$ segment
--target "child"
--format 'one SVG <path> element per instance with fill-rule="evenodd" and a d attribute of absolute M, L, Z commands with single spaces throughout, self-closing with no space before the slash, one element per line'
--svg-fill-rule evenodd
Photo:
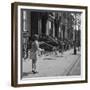
<path fill-rule="evenodd" d="M 32 65 L 32 71 L 33 73 L 37 73 L 36 69 L 36 65 L 38 57 L 38 53 L 41 49 L 39 47 L 38 39 L 38 35 L 35 34 L 33 38 L 34 40 L 32 44 L 31 49 L 32 55 L 31 53 Z"/>

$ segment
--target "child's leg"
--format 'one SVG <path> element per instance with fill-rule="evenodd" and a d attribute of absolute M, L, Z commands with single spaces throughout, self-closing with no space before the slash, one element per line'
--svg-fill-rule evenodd
<path fill-rule="evenodd" d="M 35 73 L 36 69 L 36 61 L 38 60 L 33 59 L 32 62 L 32 71 L 34 71 Z"/>
<path fill-rule="evenodd" d="M 34 71 L 34 60 L 32 60 L 32 71 Z"/>
<path fill-rule="evenodd" d="M 34 69 L 36 72 L 36 61 L 34 64 Z"/>

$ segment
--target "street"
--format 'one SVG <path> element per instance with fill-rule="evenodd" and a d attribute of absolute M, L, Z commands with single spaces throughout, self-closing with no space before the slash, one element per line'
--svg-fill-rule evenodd
<path fill-rule="evenodd" d="M 23 59 L 23 69 L 22 67 L 23 73 L 22 71 L 23 78 L 27 78 L 38 77 L 48 77 L 59 76 L 63 76 L 76 75 L 80 75 L 80 69 L 81 71 L 80 66 L 81 68 L 80 64 L 81 60 L 80 62 L 81 58 L 80 52 L 79 50 L 75 56 L 73 53 L 73 49 L 71 49 L 69 50 L 64 52 L 63 55 L 63 57 L 59 52 L 58 55 L 51 54 L 49 55 L 45 55 L 39 56 L 37 63 L 37 69 L 38 73 L 34 74 L 32 72 L 32 60 L 28 58 L 28 59 L 24 61 Z"/>

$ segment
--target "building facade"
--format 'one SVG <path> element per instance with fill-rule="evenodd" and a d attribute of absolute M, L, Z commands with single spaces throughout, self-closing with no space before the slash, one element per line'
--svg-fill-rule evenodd
<path fill-rule="evenodd" d="M 31 10 L 33 11 L 29 10 L 22 10 L 21 13 L 21 24 L 22 38 L 23 36 L 22 41 L 23 45 L 25 53 L 27 52 L 28 44 L 29 40 L 33 37 L 34 34 L 38 34 L 40 36 L 50 36 L 54 38 L 58 38 L 60 40 L 65 41 L 63 40 L 73 41 L 77 40 L 80 41 L 80 37 L 81 25 L 81 13 L 62 11 L 57 12 L 53 11 L 52 12 L 50 11 L 43 11 Z"/>

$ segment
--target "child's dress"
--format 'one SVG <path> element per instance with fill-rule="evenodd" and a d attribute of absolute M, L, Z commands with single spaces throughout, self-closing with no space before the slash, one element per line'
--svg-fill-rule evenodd
<path fill-rule="evenodd" d="M 38 41 L 34 41 L 32 44 L 31 48 L 30 57 L 32 60 L 37 60 L 38 58 L 39 45 Z"/>

